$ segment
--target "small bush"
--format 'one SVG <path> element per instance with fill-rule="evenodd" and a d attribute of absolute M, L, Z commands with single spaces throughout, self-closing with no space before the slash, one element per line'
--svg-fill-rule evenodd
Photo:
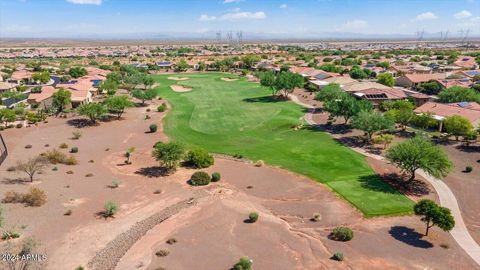
<path fill-rule="evenodd" d="M 26 149 L 31 149 L 32 147 L 32 145 L 28 144 L 30 145 L 26 145 L 25 148 Z"/>
<path fill-rule="evenodd" d="M 151 124 L 149 127 L 150 133 L 154 133 L 157 132 L 158 126 L 155 124 Z"/>
<path fill-rule="evenodd" d="M 344 259 L 344 257 L 343 253 L 339 252 L 335 252 L 337 253 L 334 253 L 333 258 L 338 261 L 343 261 Z"/>
<path fill-rule="evenodd" d="M 95 175 L 92 173 L 88 173 L 84 176 L 87 177 L 92 177 Z"/>
<path fill-rule="evenodd" d="M 151 119 L 150 115 L 145 115 L 145 120 L 147 120 Z"/>
<path fill-rule="evenodd" d="M 353 232 L 350 228 L 346 227 L 337 227 L 333 230 L 332 234 L 332 238 L 335 240 L 340 241 L 349 241 L 353 239 Z"/>
<path fill-rule="evenodd" d="M 69 156 L 64 162 L 65 165 L 77 165 L 78 163 L 78 162 L 74 156 Z"/>
<path fill-rule="evenodd" d="M 15 166 L 11 166 L 7 168 L 6 171 L 11 172 L 12 172 L 16 171 L 16 167 Z"/>
<path fill-rule="evenodd" d="M 63 143 L 59 145 L 59 148 L 64 149 L 68 148 L 68 144 L 64 143 Z"/>
<path fill-rule="evenodd" d="M 156 190 L 152 193 L 156 194 L 160 194 L 163 192 L 159 189 Z"/>
<path fill-rule="evenodd" d="M 45 144 L 44 147 L 49 147 L 49 144 Z"/>
<path fill-rule="evenodd" d="M 70 153 L 78 153 L 78 147 L 73 147 L 70 149 Z"/>
<path fill-rule="evenodd" d="M 239 154 L 234 154 L 233 157 L 237 159 L 242 159 L 243 157 L 243 155 Z"/>
<path fill-rule="evenodd" d="M 67 158 L 66 154 L 56 149 L 53 149 L 53 150 L 43 153 L 42 155 L 47 158 L 48 161 L 52 164 L 64 163 Z"/>
<path fill-rule="evenodd" d="M 24 203 L 28 206 L 38 207 L 46 203 L 47 201 L 47 197 L 44 191 L 34 187 L 32 187 L 29 191 L 29 192 L 23 195 L 23 203 Z"/>
<path fill-rule="evenodd" d="M 21 203 L 23 197 L 21 193 L 13 191 L 7 191 L 4 195 L 4 196 L 1 202 L 4 203 Z"/>
<path fill-rule="evenodd" d="M 18 123 L 18 125 L 17 123 L 15 127 L 18 128 L 22 128 L 23 126 L 23 124 L 22 123 Z"/>
<path fill-rule="evenodd" d="M 115 202 L 111 201 L 107 201 L 104 206 L 104 211 L 103 213 L 104 217 L 112 217 L 116 214 L 118 210 L 118 206 Z"/>
<path fill-rule="evenodd" d="M 2 240 L 6 240 L 15 239 L 20 237 L 20 234 L 17 232 L 13 230 L 8 230 L 4 231 L 1 238 Z"/>
<path fill-rule="evenodd" d="M 319 213 L 314 213 L 312 219 L 310 219 L 314 222 L 319 222 L 321 219 L 321 214 Z"/>
<path fill-rule="evenodd" d="M 465 171 L 467 173 L 469 173 L 473 171 L 473 167 L 471 166 L 466 166 Z"/>
<path fill-rule="evenodd" d="M 56 166 L 52 168 L 52 171 L 58 171 L 58 166 L 57 168 Z"/>
<path fill-rule="evenodd" d="M 159 106 L 158 105 L 157 110 L 159 112 L 163 112 L 167 109 L 166 108 L 165 104 L 163 104 Z"/>
<path fill-rule="evenodd" d="M 172 245 L 176 243 L 177 243 L 177 242 L 176 238 L 169 238 L 166 242 L 167 244 Z"/>
<path fill-rule="evenodd" d="M 220 173 L 216 172 L 214 172 L 213 174 L 212 172 L 211 181 L 214 182 L 218 182 L 221 178 L 221 177 Z"/>
<path fill-rule="evenodd" d="M 82 266 L 79 266 L 74 269 L 76 270 L 84 270 L 86 269 Z"/>
<path fill-rule="evenodd" d="M 247 257 L 241 257 L 239 260 L 233 267 L 234 270 L 252 270 L 253 262 Z"/>
<path fill-rule="evenodd" d="M 94 163 L 94 160 L 89 160 L 89 163 Z"/>
<path fill-rule="evenodd" d="M 259 214 L 256 212 L 251 212 L 249 215 L 249 222 L 251 223 L 255 223 L 258 219 L 259 218 Z"/>
<path fill-rule="evenodd" d="M 71 174 L 69 175 L 74 174 L 74 172 L 70 170 L 65 173 L 67 174 Z"/>
<path fill-rule="evenodd" d="M 147 107 L 146 112 L 151 112 L 151 110 L 152 109 L 148 108 Z"/>
<path fill-rule="evenodd" d="M 69 209 L 65 211 L 64 215 L 66 216 L 70 216 L 72 213 L 72 211 L 73 210 Z"/>
<path fill-rule="evenodd" d="M 117 180 L 113 180 L 111 184 L 110 183 L 110 188 L 114 189 L 119 187 L 120 183 L 121 182 Z"/>
<path fill-rule="evenodd" d="M 82 134 L 80 131 L 76 131 L 72 132 L 72 138 L 73 140 L 77 140 L 81 138 Z"/>
<path fill-rule="evenodd" d="M 168 250 L 164 249 L 158 251 L 154 254 L 159 257 L 163 257 L 168 256 L 170 252 Z"/>
<path fill-rule="evenodd" d="M 264 165 L 264 161 L 262 160 L 257 160 L 254 164 L 254 166 L 259 167 L 263 167 Z"/>
<path fill-rule="evenodd" d="M 191 185 L 195 186 L 208 185 L 210 182 L 210 177 L 206 172 L 201 172 L 201 171 L 193 173 L 190 180 Z"/>
<path fill-rule="evenodd" d="M 187 157 L 185 158 L 185 162 L 190 166 L 192 166 L 196 168 L 206 168 L 212 166 L 214 163 L 213 155 L 212 157 L 206 150 L 202 149 L 193 149 L 195 150 L 191 150 L 187 153 Z"/>

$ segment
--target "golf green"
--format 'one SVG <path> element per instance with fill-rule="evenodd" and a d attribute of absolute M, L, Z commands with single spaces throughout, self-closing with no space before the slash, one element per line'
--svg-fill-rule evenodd
<path fill-rule="evenodd" d="M 272 100 L 268 89 L 240 77 L 238 81 L 225 81 L 220 78 L 234 76 L 218 73 L 182 74 L 182 78 L 188 76 L 189 80 L 179 81 L 169 80 L 167 75 L 155 75 L 155 80 L 161 84 L 157 88 L 160 96 L 167 99 L 173 105 L 164 120 L 165 133 L 171 138 L 191 146 L 200 146 L 211 152 L 233 155 L 241 155 L 252 160 L 262 160 L 269 164 L 278 166 L 304 175 L 325 184 L 363 212 L 365 216 L 393 215 L 409 213 L 412 209 L 413 202 L 381 180 L 369 166 L 364 157 L 332 139 L 328 134 L 312 129 L 308 126 L 296 128 L 302 121 L 304 109 L 292 102 Z M 191 92 L 175 92 L 169 86 L 174 84 L 181 84 L 192 88 Z"/>

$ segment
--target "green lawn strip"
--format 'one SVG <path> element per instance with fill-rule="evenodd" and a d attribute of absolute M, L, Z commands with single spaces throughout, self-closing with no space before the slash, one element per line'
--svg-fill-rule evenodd
<path fill-rule="evenodd" d="M 238 154 L 253 160 L 263 160 L 267 163 L 299 173 L 326 184 L 359 209 L 367 216 L 402 214 L 411 212 L 413 202 L 379 179 L 369 181 L 376 185 L 366 185 L 363 176 L 374 175 L 374 171 L 369 167 L 364 157 L 332 139 L 328 134 L 306 128 L 298 130 L 292 128 L 300 123 L 304 112 L 302 108 L 291 102 L 276 102 L 269 99 L 270 91 L 256 84 L 249 82 L 242 78 L 238 81 L 226 82 L 219 79 L 229 75 L 212 73 L 214 74 L 187 74 L 190 79 L 180 83 L 193 88 L 191 92 L 178 93 L 171 90 L 169 86 L 178 82 L 166 79 L 169 76 L 155 76 L 156 80 L 161 83 L 158 89 L 160 96 L 164 97 L 172 104 L 173 108 L 164 119 L 165 132 L 173 139 L 195 146 L 200 146 L 211 152 L 233 155 Z"/>

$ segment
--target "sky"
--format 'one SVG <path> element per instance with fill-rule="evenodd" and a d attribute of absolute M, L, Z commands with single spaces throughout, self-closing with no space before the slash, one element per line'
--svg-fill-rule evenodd
<path fill-rule="evenodd" d="M 362 35 L 412 35 L 419 30 L 429 33 L 449 32 L 449 36 L 460 36 L 462 30 L 470 29 L 470 36 L 480 36 L 480 0 L 254 0 L 0 0 L 0 37 L 80 37 L 88 35 L 127 37 L 133 35 L 148 37 L 147 33 L 183 33 L 187 35 L 211 35 L 213 39 L 216 31 L 242 31 L 245 36 L 258 34 L 289 37 L 311 37 L 325 35 L 339 35 L 343 33 L 354 33 Z"/>

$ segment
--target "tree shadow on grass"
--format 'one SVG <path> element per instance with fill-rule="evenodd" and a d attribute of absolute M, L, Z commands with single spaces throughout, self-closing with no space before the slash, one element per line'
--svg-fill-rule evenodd
<path fill-rule="evenodd" d="M 374 174 L 365 176 L 360 176 L 359 181 L 362 187 L 368 189 L 379 192 L 394 194 L 399 192 L 405 195 L 418 196 L 428 195 L 430 192 L 430 188 L 423 182 L 418 180 L 414 180 L 411 184 L 407 185 L 405 181 L 404 182 L 405 177 L 401 175 L 394 173 L 387 173 L 389 174 L 378 175 Z"/>
<path fill-rule="evenodd" d="M 284 102 L 288 100 L 288 99 L 278 97 L 268 96 L 261 96 L 263 97 L 246 98 L 241 101 L 252 103 L 269 103 Z"/>
<path fill-rule="evenodd" d="M 403 226 L 393 226 L 389 231 L 390 235 L 397 240 L 407 244 L 414 247 L 420 248 L 424 248 L 424 249 L 433 247 L 433 244 L 425 240 L 421 239 L 424 236 L 413 229 Z"/>
<path fill-rule="evenodd" d="M 163 167 L 157 166 L 150 166 L 152 167 L 147 167 L 141 168 L 135 172 L 137 174 L 148 177 L 152 178 L 153 177 L 157 177 L 164 176 L 168 175 L 168 171 Z"/>
<path fill-rule="evenodd" d="M 309 126 L 309 130 L 315 131 L 319 131 L 326 132 L 333 134 L 347 134 L 351 132 L 352 130 L 350 126 L 342 124 L 317 124 L 315 125 L 311 125 Z"/>

